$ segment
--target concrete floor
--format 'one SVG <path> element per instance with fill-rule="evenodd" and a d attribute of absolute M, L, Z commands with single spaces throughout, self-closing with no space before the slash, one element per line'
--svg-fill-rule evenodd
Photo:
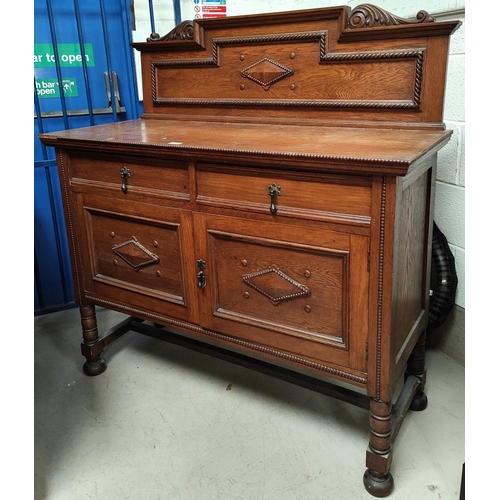
<path fill-rule="evenodd" d="M 34 410 L 35 414 L 35 500 L 128 500 L 323 500 L 352 500 L 373 498 L 364 489 L 362 481 L 368 435 L 368 412 L 328 397 L 211 357 L 132 332 L 130 332 L 106 349 L 107 371 L 97 377 L 83 376 L 79 344 L 81 335 L 78 309 L 72 309 L 35 318 Z M 429 350 L 427 358 L 427 392 L 430 406 L 422 413 L 409 413 L 396 440 L 392 470 L 396 489 L 389 498 L 409 500 L 458 500 L 462 468 L 465 458 L 465 368 L 437 350 Z M 122 315 L 98 308 L 98 324 L 102 333 Z"/>

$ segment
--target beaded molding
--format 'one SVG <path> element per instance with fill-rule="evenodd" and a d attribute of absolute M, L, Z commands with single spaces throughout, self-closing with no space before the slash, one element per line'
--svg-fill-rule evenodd
<path fill-rule="evenodd" d="M 376 398 L 380 400 L 381 384 L 381 361 L 382 339 L 382 301 L 383 281 L 384 259 L 385 226 L 386 210 L 386 200 L 387 180 L 386 176 L 383 176 L 382 181 L 382 187 L 380 213 L 380 230 L 379 255 L 377 301 L 377 321 L 376 344 Z"/>
<path fill-rule="evenodd" d="M 169 324 L 174 327 L 186 329 L 230 343 L 238 345 L 243 347 L 305 366 L 310 368 L 365 385 L 367 384 L 367 378 L 359 376 L 315 362 L 274 349 L 219 333 L 194 325 L 162 316 L 146 312 L 127 306 L 87 295 L 86 298 L 96 303 L 102 304 L 103 306 L 110 305 L 119 308 L 119 310 L 127 311 L 134 316 L 148 316 L 154 323 L 159 321 Z"/>

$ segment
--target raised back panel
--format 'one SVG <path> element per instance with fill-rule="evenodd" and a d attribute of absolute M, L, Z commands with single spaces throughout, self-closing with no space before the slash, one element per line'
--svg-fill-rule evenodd
<path fill-rule="evenodd" d="M 185 22 L 163 37 L 154 34 L 145 42 L 132 45 L 142 53 L 144 117 L 190 118 L 270 121 L 338 123 L 343 122 L 375 122 L 379 125 L 396 122 L 417 125 L 442 124 L 442 115 L 449 35 L 456 29 L 458 22 L 437 23 L 426 12 L 420 12 L 415 19 L 400 19 L 374 6 L 364 5 L 351 11 L 348 7 L 339 7 Z"/>

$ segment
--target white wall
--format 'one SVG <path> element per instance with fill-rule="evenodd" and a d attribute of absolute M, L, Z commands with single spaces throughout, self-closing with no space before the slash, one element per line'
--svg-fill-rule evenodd
<path fill-rule="evenodd" d="M 436 194 L 435 221 L 447 238 L 451 249 L 455 257 L 459 281 L 455 303 L 465 309 L 465 0 L 408 0 L 404 2 L 397 0 L 374 0 L 373 3 L 394 14 L 405 18 L 414 17 L 419 10 L 425 10 L 436 17 L 438 21 L 460 19 L 463 24 L 451 37 L 444 115 L 446 126 L 454 132 L 451 141 L 439 154 Z M 362 0 L 349 1 L 321 0 L 227 0 L 227 15 L 237 15 L 262 13 L 333 6 L 346 4 L 353 8 L 362 3 Z M 174 26 L 174 13 L 172 0 L 155 0 L 156 31 L 161 35 L 168 33 Z M 137 32 L 133 38 L 137 41 L 144 41 L 150 33 L 148 0 L 135 0 L 135 5 Z M 194 0 L 181 0 L 181 12 L 183 20 L 194 18 Z"/>
<path fill-rule="evenodd" d="M 252 14 L 267 13 L 294 10 L 314 8 L 327 7 L 334 5 L 339 5 L 339 3 L 334 3 L 330 0 L 226 0 L 227 8 L 227 14 L 231 16 Z M 193 0 L 181 0 L 181 9 L 183 19 L 193 19 L 193 7 L 194 3 Z"/>
<path fill-rule="evenodd" d="M 404 2 L 397 0 L 374 0 L 374 4 L 400 17 L 414 17 L 419 10 L 425 10 L 436 17 L 436 21 L 461 20 L 463 25 L 451 36 L 445 101 L 444 120 L 447 128 L 453 130 L 452 139 L 438 155 L 438 165 L 436 190 L 435 221 L 448 240 L 452 253 L 454 254 L 459 282 L 457 289 L 456 304 L 465 308 L 465 0 L 408 0 Z M 349 0 L 345 3 L 353 8 L 363 2 Z"/>

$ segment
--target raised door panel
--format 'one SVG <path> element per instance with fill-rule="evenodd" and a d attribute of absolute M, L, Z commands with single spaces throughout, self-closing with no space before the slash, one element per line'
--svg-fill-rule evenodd
<path fill-rule="evenodd" d="M 198 237 L 198 252 L 206 262 L 206 287 L 200 291 L 202 326 L 248 342 L 255 348 L 262 346 L 327 364 L 365 370 L 368 315 L 368 238 L 323 230 L 312 230 L 269 222 L 265 223 L 221 216 L 195 214 L 195 226 Z"/>
<path fill-rule="evenodd" d="M 197 321 L 197 308 L 195 288 L 196 270 L 185 263 L 184 256 L 193 254 L 192 224 L 189 212 L 158 206 L 113 200 L 97 196 L 77 195 L 77 206 L 80 213 L 80 220 L 84 220 L 84 230 L 80 237 L 87 250 L 83 253 L 85 274 L 84 279 L 85 294 L 99 299 L 126 305 L 165 317 L 170 316 L 190 321 Z"/>

